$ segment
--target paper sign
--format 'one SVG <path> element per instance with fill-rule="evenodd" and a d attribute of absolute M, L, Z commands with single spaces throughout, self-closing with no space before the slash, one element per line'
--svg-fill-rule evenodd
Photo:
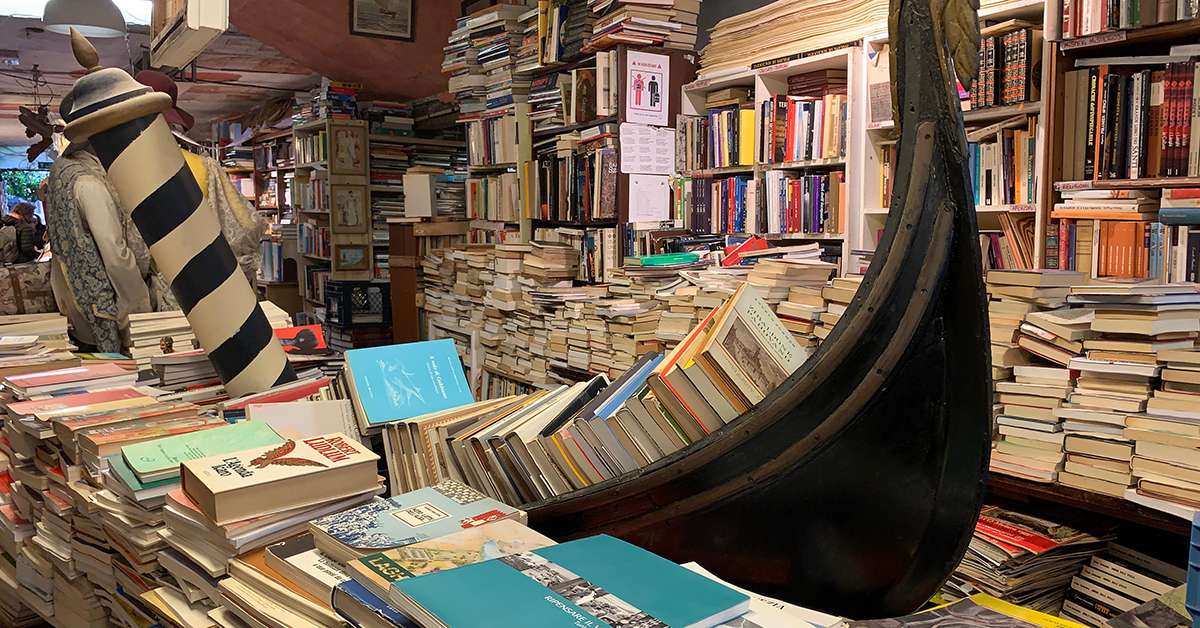
<path fill-rule="evenodd" d="M 640 124 L 622 123 L 619 130 L 621 161 L 621 172 L 627 174 L 646 174 L 669 175 L 674 173 L 676 132 L 674 128 L 654 127 Z"/>
<path fill-rule="evenodd" d="M 670 192 L 669 177 L 662 176 L 636 174 L 629 177 L 630 195 L 629 222 L 657 221 L 670 219 Z"/>
<path fill-rule="evenodd" d="M 627 55 L 626 100 L 626 121 L 659 126 L 667 126 L 670 95 L 669 84 L 669 56 L 630 51 Z"/>

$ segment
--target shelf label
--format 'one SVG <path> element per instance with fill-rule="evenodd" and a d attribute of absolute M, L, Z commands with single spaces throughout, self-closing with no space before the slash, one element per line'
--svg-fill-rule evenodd
<path fill-rule="evenodd" d="M 1055 183 L 1055 189 L 1059 191 L 1087 190 L 1094 189 L 1094 182 L 1090 181 L 1063 181 Z"/>
<path fill-rule="evenodd" d="M 1065 51 L 1070 50 L 1112 43 L 1124 42 L 1127 38 L 1127 32 L 1123 30 L 1118 31 L 1108 32 L 1083 37 L 1064 40 L 1061 44 L 1061 49 Z"/>

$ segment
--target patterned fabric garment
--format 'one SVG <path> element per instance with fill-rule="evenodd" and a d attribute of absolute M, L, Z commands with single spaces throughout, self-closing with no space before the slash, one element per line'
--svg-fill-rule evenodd
<path fill-rule="evenodd" d="M 255 211 L 248 201 L 232 184 L 220 163 L 208 155 L 199 156 L 184 150 L 184 156 L 197 178 L 206 198 L 218 217 L 222 232 L 234 253 L 240 267 L 253 287 L 260 262 L 260 243 L 268 225 L 263 217 Z"/>
<path fill-rule="evenodd" d="M 61 157 L 54 162 L 48 178 L 47 201 L 47 225 L 53 247 L 54 259 L 64 272 L 70 294 L 57 296 L 73 304 L 90 325 L 94 335 L 94 344 L 99 352 L 120 352 L 122 345 L 117 312 L 116 293 L 111 284 L 98 248 L 76 208 L 75 188 L 78 178 L 89 176 L 100 176 L 107 182 L 102 166 L 96 161 L 93 168 L 88 160 Z"/>

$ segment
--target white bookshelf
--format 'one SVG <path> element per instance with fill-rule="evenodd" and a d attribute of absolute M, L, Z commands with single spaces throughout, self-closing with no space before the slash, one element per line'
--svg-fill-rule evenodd
<path fill-rule="evenodd" d="M 1029 203 L 1014 205 L 977 205 L 976 210 L 980 230 L 1000 230 L 1000 214 L 1035 214 L 1035 265 L 1040 267 L 1043 261 L 1049 208 L 1041 206 L 1038 202 L 1047 183 L 1040 177 L 1047 154 L 1048 141 L 1045 115 L 1041 116 L 1043 102 L 1047 96 L 1048 75 L 1042 71 L 1041 101 L 963 111 L 964 124 L 977 126 L 996 123 L 1022 114 L 1036 116 L 1036 137 L 1033 168 L 1034 190 Z M 857 188 L 862 192 L 863 204 L 858 228 L 853 231 L 849 249 L 873 250 L 887 217 L 887 209 L 882 207 L 882 173 L 880 159 L 881 148 L 895 141 L 892 137 L 894 122 L 865 123 L 865 142 L 861 156 L 860 167 L 847 169 L 859 176 Z M 1015 0 L 1009 2 L 993 3 L 979 10 L 980 19 L 992 22 L 1020 19 L 1042 25 L 1044 35 L 1049 32 L 1050 21 L 1057 18 L 1047 13 L 1044 0 Z M 863 41 L 864 52 L 880 53 L 888 42 L 885 28 L 880 28 L 880 34 L 868 37 Z M 851 75 L 853 83 L 861 90 L 867 90 L 866 71 Z M 1051 46 L 1047 43 L 1043 45 L 1042 67 L 1048 67 Z M 869 103 L 860 98 L 858 104 L 863 107 L 863 120 L 869 120 Z"/>

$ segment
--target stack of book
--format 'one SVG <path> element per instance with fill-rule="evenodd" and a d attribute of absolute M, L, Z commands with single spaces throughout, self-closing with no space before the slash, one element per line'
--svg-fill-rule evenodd
<path fill-rule="evenodd" d="M 465 16 L 458 19 L 456 27 L 449 37 L 447 43 L 443 48 L 445 55 L 442 65 L 442 73 L 450 75 L 448 81 L 448 91 L 454 93 L 463 111 L 469 113 L 483 110 L 486 97 L 486 78 L 478 60 L 478 49 L 471 44 L 471 29 L 469 25 L 470 16 Z"/>
<path fill-rule="evenodd" d="M 195 347 L 195 336 L 187 319 L 181 310 L 159 312 L 137 313 L 129 314 L 130 324 L 129 357 L 135 359 L 139 369 L 150 368 L 152 357 L 177 352 L 191 352 Z M 287 313 L 270 301 L 264 301 L 260 304 L 273 328 L 290 327 L 290 317 Z"/>
<path fill-rule="evenodd" d="M 368 132 L 372 135 L 382 135 L 396 137 L 410 137 L 414 135 L 414 124 L 413 111 L 411 103 L 391 101 L 377 101 L 359 103 L 363 118 L 368 122 Z"/>
<path fill-rule="evenodd" d="M 1027 505 L 985 505 L 978 520 L 966 554 L 941 591 L 949 599 L 960 599 L 980 591 L 1035 611 L 1054 612 L 1060 607 L 1071 582 L 1091 557 L 1104 551 L 1106 542 L 1115 538 L 1112 525 L 1076 512 L 1035 510 Z"/>
<path fill-rule="evenodd" d="M 1020 365 L 1012 368 L 1016 380 L 995 382 L 995 389 L 998 393 L 1001 409 L 996 421 L 1002 440 L 993 443 L 990 468 L 996 472 L 1041 482 L 1052 482 L 1057 479 L 1066 457 L 1063 451 L 1064 436 L 1062 422 L 1055 412 L 1073 389 L 1072 373 L 1067 369 L 1032 365 Z"/>
<path fill-rule="evenodd" d="M 293 124 L 297 126 L 316 120 L 351 120 L 360 118 L 357 103 L 357 94 L 362 88 L 361 84 L 338 82 L 322 77 L 321 86 L 308 94 L 307 102 L 300 102 L 301 108 L 300 113 L 293 113 Z"/>
<path fill-rule="evenodd" d="M 531 244 L 531 251 L 523 257 L 523 272 L 526 276 L 544 283 L 571 280 L 577 275 L 579 264 L 579 255 L 577 251 L 566 245 L 541 241 L 536 241 Z"/>
<path fill-rule="evenodd" d="M 747 277 L 747 283 L 754 287 L 760 296 L 770 304 L 776 306 L 788 298 L 793 287 L 823 288 L 838 269 L 837 265 L 814 260 L 763 259 L 753 265 L 751 271 Z"/>
<path fill-rule="evenodd" d="M 645 1 L 619 2 L 609 0 L 605 2 L 588 2 L 599 17 L 593 26 L 585 51 L 603 50 L 623 44 L 646 46 L 661 44 L 664 48 L 692 50 L 696 43 L 698 14 L 700 10 L 700 0 Z"/>
<path fill-rule="evenodd" d="M 831 333 L 834 327 L 845 313 L 860 287 L 864 277 L 860 275 L 852 275 L 844 277 L 835 277 L 831 283 L 822 289 L 820 295 L 824 302 L 824 311 L 819 314 L 821 325 L 814 328 L 813 332 L 822 342 Z M 815 303 L 814 295 L 805 295 L 809 303 Z"/>
<path fill-rule="evenodd" d="M 797 340 L 800 345 L 810 352 L 814 352 L 823 338 L 818 335 L 818 329 L 827 336 L 832 327 L 824 328 L 822 317 L 828 310 L 827 303 L 822 295 L 823 288 L 805 287 L 792 287 L 789 291 L 787 299 L 776 306 L 776 314 Z"/>
<path fill-rule="evenodd" d="M 532 79 L 528 101 L 531 110 L 528 116 L 537 131 L 566 126 L 566 108 L 563 104 L 571 101 L 571 75 L 564 73 L 552 73 Z"/>
<path fill-rule="evenodd" d="M 541 50 L 543 43 L 539 35 L 539 29 L 541 22 L 541 11 L 536 7 L 532 7 L 520 15 L 518 19 L 521 29 L 521 36 L 520 45 L 513 54 L 514 72 L 524 75 L 528 74 L 541 68 Z"/>
<path fill-rule="evenodd" d="M 167 390 L 178 390 L 198 386 L 221 384 L 218 377 L 203 349 L 162 355 L 151 358 L 151 367 L 159 379 L 159 386 Z"/>
<path fill-rule="evenodd" d="M 1097 628 L 1102 628 L 1119 615 L 1132 610 L 1145 603 L 1171 592 L 1186 581 L 1186 570 L 1112 542 L 1103 554 L 1092 556 L 1089 562 L 1073 580 L 1062 608 L 1060 616 Z"/>
<path fill-rule="evenodd" d="M 464 424 L 460 431 L 427 439 L 436 450 L 402 461 L 410 467 L 405 477 L 441 478 L 431 465 L 441 456 L 452 464 L 444 469 L 451 479 L 461 480 L 494 498 L 512 504 L 526 503 L 583 487 L 635 470 L 704 437 L 734 419 L 782 383 L 808 356 L 753 288 L 744 285 L 727 301 L 706 313 L 705 319 L 682 337 L 665 357 L 650 350 L 611 383 L 604 373 L 586 381 L 506 401 L 499 407 L 463 406 L 445 417 Z M 548 348 L 552 356 L 558 343 L 565 345 L 568 367 L 576 366 L 570 358 L 572 350 L 593 348 L 604 331 L 603 322 L 594 329 L 585 317 L 563 327 L 551 327 Z M 639 336 L 654 329 L 652 320 L 637 322 L 648 310 L 633 314 L 629 323 L 609 322 L 610 329 L 620 329 L 627 337 L 621 345 L 637 344 Z M 514 455 L 524 472 L 503 471 L 498 464 Z M 609 313 L 620 311 L 617 302 L 606 307 Z M 615 340 L 600 352 L 614 350 Z M 586 315 L 588 305 L 580 305 L 579 312 Z M 411 465 L 423 465 L 427 472 Z"/>

